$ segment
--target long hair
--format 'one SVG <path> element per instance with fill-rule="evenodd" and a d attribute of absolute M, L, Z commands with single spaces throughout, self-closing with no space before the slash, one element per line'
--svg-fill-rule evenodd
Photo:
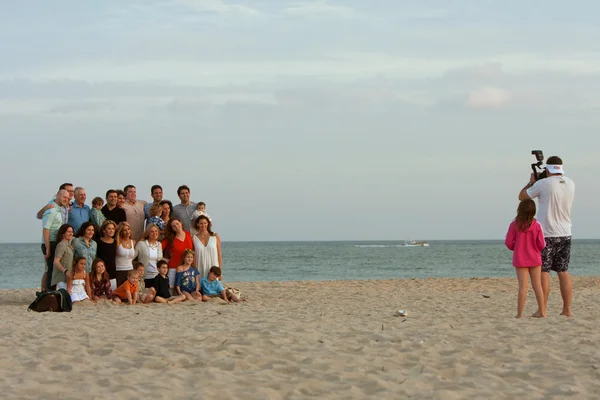
<path fill-rule="evenodd" d="M 117 243 L 117 248 L 120 246 L 121 242 L 124 238 L 122 237 L 122 233 L 124 229 L 125 226 L 129 227 L 131 233 L 131 227 L 129 223 L 125 222 L 120 222 L 117 227 L 115 235 L 115 239 Z M 131 238 L 131 234 L 130 235 L 130 240 Z"/>
<path fill-rule="evenodd" d="M 214 234 L 211 229 L 211 226 L 212 224 L 208 217 L 204 215 L 199 215 L 194 222 L 194 228 L 199 231 L 199 224 L 202 219 L 206 220 L 208 224 L 207 229 L 208 233 L 209 231 L 210 236 L 213 236 Z"/>
<path fill-rule="evenodd" d="M 96 271 L 99 263 L 104 263 L 103 259 L 97 258 L 93 260 L 91 269 L 90 278 L 90 283 L 92 287 L 99 287 L 104 285 L 105 283 L 110 281 L 110 278 L 108 273 L 106 270 L 106 266 L 101 279 L 102 280 L 97 280 L 97 271 Z"/>
<path fill-rule="evenodd" d="M 87 259 L 83 256 L 75 256 L 73 262 L 73 266 L 72 271 L 75 272 L 75 267 L 81 260 L 85 260 Z M 84 270 L 85 272 L 85 269 Z"/>
<path fill-rule="evenodd" d="M 193 254 L 195 254 L 194 250 L 190 249 L 185 249 L 183 253 L 181 258 L 180 265 L 184 265 L 185 257 L 189 254 L 195 255 Z"/>
<path fill-rule="evenodd" d="M 519 204 L 517 211 L 517 215 L 515 219 L 516 225 L 518 231 L 526 231 L 531 225 L 534 219 L 536 212 L 536 206 L 535 202 L 531 199 L 523 199 Z"/>
<path fill-rule="evenodd" d="M 167 200 L 163 200 L 159 203 L 162 207 L 164 204 L 168 204 L 169 206 L 169 218 L 172 218 L 173 206 L 171 201 Z M 162 212 L 161 211 L 161 215 L 158 216 L 162 216 Z"/>
<path fill-rule="evenodd" d="M 179 221 L 181 224 L 181 219 L 175 216 L 174 216 L 170 218 L 168 223 L 165 227 L 164 233 L 165 237 L 166 240 L 167 238 L 167 248 L 170 248 L 175 238 L 175 233 L 172 228 L 172 223 L 175 221 Z"/>

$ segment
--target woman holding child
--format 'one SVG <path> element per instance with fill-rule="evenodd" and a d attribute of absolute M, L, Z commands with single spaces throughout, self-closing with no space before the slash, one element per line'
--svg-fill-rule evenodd
<path fill-rule="evenodd" d="M 122 222 L 117 226 L 116 237 L 116 256 L 115 261 L 117 286 L 119 286 L 128 280 L 128 272 L 133 270 L 133 261 L 137 255 L 135 248 L 135 242 L 131 237 L 132 230 L 128 222 Z"/>
<path fill-rule="evenodd" d="M 76 237 L 73 241 L 74 255 L 76 257 L 83 256 L 86 260 L 85 272 L 90 273 L 93 261 L 96 257 L 97 249 L 97 243 L 92 239 L 95 235 L 96 228 L 92 222 L 88 221 L 83 223 L 77 233 Z"/>
<path fill-rule="evenodd" d="M 156 224 L 149 223 L 140 241 L 137 243 L 136 248 L 138 255 L 137 259 L 144 265 L 145 269 L 143 278 L 145 283 L 145 287 L 149 288 L 153 287 L 154 279 L 158 273 L 157 262 L 163 258 L 162 244 L 158 241 L 159 235 L 159 229 Z"/>
<path fill-rule="evenodd" d="M 196 268 L 199 272 L 201 277 L 207 277 L 210 269 L 210 268 L 214 266 L 222 268 L 222 262 L 221 243 L 219 235 L 211 231 L 211 223 L 207 215 L 200 215 L 194 222 L 194 226 L 198 233 L 193 238 L 195 253 L 195 264 Z"/>

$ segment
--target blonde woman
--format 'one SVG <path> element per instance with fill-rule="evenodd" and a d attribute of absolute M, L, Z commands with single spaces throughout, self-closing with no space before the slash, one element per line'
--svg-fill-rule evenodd
<path fill-rule="evenodd" d="M 137 260 L 144 265 L 144 280 L 146 289 L 154 286 L 154 278 L 158 275 L 157 262 L 163 258 L 162 246 L 160 241 L 158 240 L 160 232 L 157 225 L 150 223 L 147 226 L 141 240 L 136 244 Z"/>
<path fill-rule="evenodd" d="M 116 270 L 116 275 L 117 287 L 127 281 L 128 272 L 133 269 L 133 260 L 136 258 L 137 254 L 135 247 L 136 242 L 132 239 L 131 234 L 132 232 L 129 223 L 125 222 L 121 222 L 117 227 L 115 236 L 116 246 L 117 247 L 115 260 Z"/>

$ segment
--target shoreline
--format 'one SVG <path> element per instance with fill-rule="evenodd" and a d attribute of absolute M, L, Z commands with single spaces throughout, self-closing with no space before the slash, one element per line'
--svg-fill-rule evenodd
<path fill-rule="evenodd" d="M 349 281 L 227 282 L 227 286 L 238 287 L 249 302 L 229 305 L 212 303 L 153 304 L 130 306 L 103 304 L 88 307 L 75 304 L 72 313 L 38 313 L 26 311 L 36 289 L 0 289 L 0 318 L 10 322 L 0 327 L 6 350 L 0 354 L 0 372 L 5 378 L 0 389 L 6 398 L 80 398 L 84 392 L 94 398 L 141 396 L 157 398 L 189 398 L 192 391 L 204 397 L 239 398 L 243 397 L 271 399 L 316 397 L 338 399 L 375 397 L 457 398 L 492 398 L 497 399 L 557 397 L 593 398 L 600 390 L 600 359 L 596 348 L 600 337 L 600 277 L 573 277 L 574 318 L 558 317 L 561 307 L 557 278 L 552 277 L 547 319 L 515 319 L 517 288 L 516 278 L 438 278 Z M 530 288 L 525 309 L 527 316 L 535 310 L 535 301 Z M 393 316 L 399 308 L 408 311 L 405 317 Z"/>

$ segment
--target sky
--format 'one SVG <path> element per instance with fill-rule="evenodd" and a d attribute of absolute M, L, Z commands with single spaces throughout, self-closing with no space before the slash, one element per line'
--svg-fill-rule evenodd
<path fill-rule="evenodd" d="M 187 183 L 193 201 L 204 201 L 222 241 L 466 239 L 502 239 L 516 212 L 518 191 L 529 181 L 532 148 L 563 157 L 565 173 L 577 183 L 573 215 L 573 238 L 599 238 L 600 214 L 597 210 L 600 187 L 597 183 L 600 116 L 600 3 L 596 1 L 490 1 L 316 0 L 312 1 L 138 0 L 81 1 L 77 0 L 5 0 L 0 3 L 0 166 L 2 174 L 0 242 L 39 242 L 42 223 L 34 215 L 54 195 L 63 181 L 86 188 L 89 203 L 108 189 L 136 185 L 139 199 L 150 200 L 150 186 L 161 184 L 167 198 L 177 203 L 176 187 Z"/>

